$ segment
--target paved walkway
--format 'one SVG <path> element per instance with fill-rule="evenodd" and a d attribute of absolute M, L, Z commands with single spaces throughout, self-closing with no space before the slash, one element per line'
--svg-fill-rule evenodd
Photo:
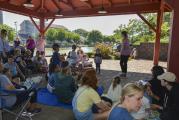
<path fill-rule="evenodd" d="M 140 60 L 130 60 L 128 63 L 128 72 L 127 77 L 126 79 L 122 79 L 121 83 L 123 85 L 129 82 L 133 82 L 137 80 L 143 79 L 147 79 L 151 78 L 151 69 L 153 65 L 153 62 L 149 60 L 142 60 L 138 59 Z M 100 75 L 97 75 L 99 79 L 99 85 L 103 85 L 105 89 L 105 93 L 111 83 L 112 78 L 115 76 L 120 75 L 121 71 L 119 63 L 119 60 L 103 60 L 102 67 L 101 65 L 102 70 Z M 43 110 L 41 113 L 35 116 L 34 115 L 34 120 L 74 120 L 74 117 L 72 111 L 67 109 L 63 109 L 58 107 L 53 107 L 49 106 L 41 105 Z M 158 64 L 166 68 L 167 64 L 166 62 L 161 62 Z M 92 59 L 89 60 L 93 61 Z"/>

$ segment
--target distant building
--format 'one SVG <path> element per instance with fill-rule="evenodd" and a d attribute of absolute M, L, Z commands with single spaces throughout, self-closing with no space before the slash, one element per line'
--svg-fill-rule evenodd
<path fill-rule="evenodd" d="M 0 11 L 0 24 L 3 24 L 3 13 L 4 12 Z"/>
<path fill-rule="evenodd" d="M 24 20 L 20 25 L 19 35 L 23 41 L 24 40 L 28 38 L 25 38 L 23 37 L 30 36 L 36 37 L 39 33 L 39 32 L 33 23 L 29 20 Z M 49 27 L 52 28 L 59 28 L 68 29 L 66 27 L 59 25 L 53 24 Z M 47 23 L 46 22 L 45 26 L 49 25 Z M 37 25 L 39 25 L 38 21 L 37 23 L 36 21 Z"/>

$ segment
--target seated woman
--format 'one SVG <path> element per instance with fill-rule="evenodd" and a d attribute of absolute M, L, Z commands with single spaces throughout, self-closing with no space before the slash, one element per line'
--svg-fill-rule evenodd
<path fill-rule="evenodd" d="M 28 90 L 16 89 L 15 87 L 6 75 L 2 74 L 2 72 L 4 68 L 1 62 L 0 63 L 0 86 L 3 90 L 14 91 L 19 91 L 18 94 L 15 95 L 3 96 L 3 98 L 5 101 L 5 102 L 4 106 L 7 107 L 12 107 L 14 105 L 18 105 L 22 103 L 28 99 L 29 95 L 32 91 L 34 92 L 33 96 L 31 98 L 30 102 L 28 106 L 27 111 L 33 113 L 37 113 L 41 111 L 41 110 L 38 106 L 37 108 L 36 99 L 36 94 L 37 96 L 36 92 L 37 94 L 36 90 Z"/>
<path fill-rule="evenodd" d="M 63 61 L 61 64 L 61 72 L 57 72 L 55 75 L 54 84 L 55 82 L 54 87 L 55 87 L 53 91 L 54 94 L 58 96 L 60 102 L 67 103 L 71 103 L 72 101 L 72 99 L 74 96 L 76 89 L 75 81 L 73 77 L 69 74 L 70 70 L 69 63 L 67 61 Z"/>
<path fill-rule="evenodd" d="M 121 99 L 121 103 L 115 105 L 111 111 L 109 115 L 108 120 L 133 120 L 135 119 L 131 116 L 130 112 L 135 111 L 137 112 L 140 108 L 142 104 L 143 90 L 142 88 L 133 83 L 129 83 L 125 85 L 122 90 Z"/>
<path fill-rule="evenodd" d="M 96 73 L 94 69 L 89 69 L 83 74 L 81 86 L 80 86 L 75 94 L 75 95 L 72 102 L 73 109 L 74 115 L 75 113 L 75 118 L 78 120 L 88 120 L 105 119 L 107 116 L 107 112 L 111 108 L 104 103 L 103 103 L 100 97 L 96 91 L 95 91 L 97 87 L 97 80 Z M 100 112 L 95 114 L 92 112 L 92 108 L 93 104 L 94 104 L 99 108 Z"/>
<path fill-rule="evenodd" d="M 25 76 L 19 68 L 17 64 L 17 63 L 14 62 L 14 60 L 13 56 L 9 56 L 8 58 L 8 62 L 4 64 L 4 67 L 10 69 L 12 76 L 13 77 L 19 76 L 22 80 L 25 80 Z"/>

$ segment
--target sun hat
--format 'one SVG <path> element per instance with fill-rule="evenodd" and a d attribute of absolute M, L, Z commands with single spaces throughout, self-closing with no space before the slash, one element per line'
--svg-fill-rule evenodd
<path fill-rule="evenodd" d="M 164 80 L 170 82 L 175 82 L 176 81 L 176 77 L 174 73 L 170 72 L 167 72 L 163 73 L 163 74 L 158 76 L 157 78 L 160 80 Z"/>

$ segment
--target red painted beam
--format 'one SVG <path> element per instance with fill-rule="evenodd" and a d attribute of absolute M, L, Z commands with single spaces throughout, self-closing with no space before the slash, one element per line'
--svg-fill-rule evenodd
<path fill-rule="evenodd" d="M 60 6 L 59 6 L 55 0 L 52 0 L 53 4 L 57 7 L 57 9 L 61 10 Z"/>
<path fill-rule="evenodd" d="M 164 4 L 162 0 L 161 3 L 161 8 L 157 15 L 157 27 L 156 38 L 154 46 L 154 54 L 153 59 L 154 65 L 158 65 L 159 58 L 160 48 L 160 43 L 161 29 L 162 24 L 163 20 L 164 8 Z"/>
<path fill-rule="evenodd" d="M 55 17 L 58 18 L 65 18 L 80 17 L 97 16 L 103 16 L 112 15 L 129 14 L 143 13 L 147 13 L 156 12 L 160 10 L 160 3 L 158 2 L 152 2 L 154 3 L 138 4 L 124 5 L 120 6 L 116 6 L 105 8 L 105 10 L 109 13 L 105 14 L 99 14 L 97 13 L 99 9 L 100 8 L 96 8 L 81 10 L 78 9 L 74 10 L 66 11 L 62 11 L 63 17 Z M 49 19 L 54 18 L 55 14 L 53 13 L 46 13 L 44 17 Z"/>
<path fill-rule="evenodd" d="M 9 2 L 4 2 L 0 1 L 0 9 L 4 11 L 12 12 L 18 14 L 19 14 L 27 16 L 31 16 L 37 18 L 42 15 L 40 15 L 40 14 L 35 11 L 33 11 L 24 7 L 20 6 L 16 6 L 8 3 Z"/>
<path fill-rule="evenodd" d="M 30 16 L 30 18 L 32 22 L 35 26 L 39 32 L 41 32 L 39 27 L 35 22 L 33 19 L 34 18 Z"/>
<path fill-rule="evenodd" d="M 44 34 L 46 32 L 49 27 L 50 27 L 53 22 L 54 22 L 55 18 L 53 18 L 46 28 L 45 27 Z"/>
<path fill-rule="evenodd" d="M 151 23 L 147 21 L 141 14 L 137 13 L 137 14 L 149 27 L 150 28 L 156 33 L 157 30 L 154 28 L 156 27 L 154 27 L 150 24 Z"/>

